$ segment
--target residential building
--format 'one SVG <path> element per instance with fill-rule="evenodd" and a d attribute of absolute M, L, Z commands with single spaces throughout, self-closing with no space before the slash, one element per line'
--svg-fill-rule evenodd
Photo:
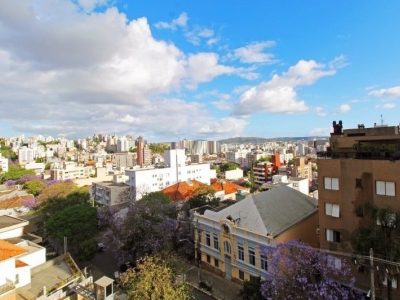
<path fill-rule="evenodd" d="M 117 152 L 128 152 L 129 150 L 129 140 L 125 137 L 120 137 L 117 141 Z"/>
<path fill-rule="evenodd" d="M 85 166 L 80 166 L 75 162 L 63 162 L 62 165 L 52 168 L 50 174 L 51 172 L 51 179 L 58 180 L 72 180 L 77 179 L 88 178 L 90 175 L 90 170 L 94 168 Z"/>
<path fill-rule="evenodd" d="M 8 158 L 2 157 L 1 153 L 0 155 L 0 172 L 8 172 Z"/>
<path fill-rule="evenodd" d="M 34 171 L 36 175 L 38 175 L 43 174 L 43 173 L 45 169 L 45 163 L 39 163 L 32 161 L 34 162 L 32 162 L 25 164 L 25 169 L 32 170 Z"/>
<path fill-rule="evenodd" d="M 240 282 L 248 280 L 252 277 L 259 277 L 264 278 L 268 269 L 268 260 L 263 250 L 266 245 L 273 246 L 278 243 L 293 240 L 300 240 L 317 248 L 319 244 L 319 238 L 317 234 L 318 220 L 318 209 L 316 200 L 288 187 L 283 186 L 269 191 L 249 195 L 244 199 L 218 212 L 207 210 L 202 214 L 196 212 L 194 216 L 196 257 L 201 261 L 201 266 L 222 276 L 229 280 Z"/>
<path fill-rule="evenodd" d="M 396 211 L 400 211 L 400 178 L 399 174 L 400 166 L 399 154 L 400 148 L 400 131 L 399 126 L 376 126 L 366 129 L 364 125 L 359 125 L 358 128 L 342 130 L 342 122 L 338 124 L 334 123 L 334 131 L 331 135 L 329 150 L 317 159 L 318 171 L 318 185 L 320 232 L 320 242 L 321 248 L 338 251 L 353 252 L 352 237 L 363 224 L 368 221 L 368 217 L 363 208 L 365 204 L 373 205 L 382 208 L 390 208 Z M 358 285 L 368 290 L 368 280 L 369 274 L 365 274 L 365 282 L 357 281 Z M 400 291 L 396 289 L 394 298 L 400 298 Z"/>
<path fill-rule="evenodd" d="M 215 181 L 211 183 L 211 187 L 215 192 L 215 196 L 221 200 L 221 201 L 230 199 L 231 200 L 237 200 L 237 194 L 240 194 L 240 196 L 246 195 L 249 193 L 249 189 L 229 181 L 221 180 L 215 180 Z"/>
<path fill-rule="evenodd" d="M 191 155 L 190 156 L 191 162 L 194 163 L 201 163 L 203 162 L 203 158 L 202 155 L 198 154 L 193 154 Z"/>
<path fill-rule="evenodd" d="M 243 178 L 243 170 L 239 168 L 237 168 L 233 170 L 228 170 L 224 172 L 223 173 L 223 178 L 227 180 L 237 180 Z"/>
<path fill-rule="evenodd" d="M 18 156 L 19 164 L 24 164 L 32 162 L 35 160 L 35 151 L 32 149 L 25 146 L 24 146 L 18 150 Z"/>
<path fill-rule="evenodd" d="M 273 164 L 270 162 L 260 162 L 255 166 L 253 168 L 253 172 L 254 180 L 255 184 L 260 186 L 261 185 L 269 181 L 272 177 L 274 169 Z"/>
<path fill-rule="evenodd" d="M 293 161 L 293 165 L 291 169 L 291 173 L 290 175 L 294 177 L 306 178 L 311 182 L 313 178 L 312 169 L 312 164 L 311 160 L 307 157 L 295 157 Z"/>
<path fill-rule="evenodd" d="M 131 168 L 136 165 L 136 153 L 132 153 L 126 152 L 128 153 L 114 153 L 112 156 L 112 162 L 114 167 L 119 170 L 127 168 Z"/>
<path fill-rule="evenodd" d="M 310 195 L 309 190 L 309 183 L 307 178 L 303 178 L 289 177 L 288 179 L 287 175 L 281 175 L 277 174 L 279 175 L 273 175 L 272 177 L 272 181 L 264 184 L 262 185 L 261 189 L 266 190 L 285 185 L 299 191 L 300 192 L 306 195 Z"/>
<path fill-rule="evenodd" d="M 143 137 L 140 136 L 136 141 L 137 153 L 137 165 L 138 165 L 142 168 L 144 165 L 144 152 L 145 142 L 143 138 Z"/>
<path fill-rule="evenodd" d="M 169 186 L 179 182 L 190 180 L 197 180 L 205 184 L 209 184 L 213 174 L 210 169 L 210 164 L 196 164 L 186 165 L 186 159 L 185 150 L 181 149 L 175 149 L 173 150 L 166 150 L 164 154 L 164 161 L 165 167 L 161 168 L 150 167 L 146 168 L 134 168 L 125 170 L 126 175 L 130 177 L 128 183 L 130 186 L 132 191 L 133 199 L 137 200 L 141 198 L 144 193 L 159 191 Z"/>
<path fill-rule="evenodd" d="M 99 204 L 105 206 L 112 206 L 121 204 L 125 203 L 129 201 L 129 186 L 123 183 L 118 183 L 111 181 L 101 182 L 93 183 L 91 189 L 91 198 Z"/>

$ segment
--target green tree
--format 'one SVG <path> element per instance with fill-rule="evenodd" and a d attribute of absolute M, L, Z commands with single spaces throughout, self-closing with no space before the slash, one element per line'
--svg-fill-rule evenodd
<path fill-rule="evenodd" d="M 219 204 L 219 198 L 215 197 L 215 190 L 208 186 L 203 185 L 205 186 L 201 186 L 195 190 L 192 197 L 188 199 L 187 203 L 190 207 L 190 209 L 201 207 L 207 205 L 209 205 L 213 207 L 217 207 Z"/>
<path fill-rule="evenodd" d="M 158 191 L 160 192 L 151 192 L 144 195 L 141 199 L 141 201 L 152 202 L 160 203 L 165 204 L 169 204 L 171 203 L 171 199 L 166 195 L 162 192 Z"/>
<path fill-rule="evenodd" d="M 67 237 L 69 250 L 81 260 L 89 259 L 95 254 L 96 248 L 92 246 L 94 245 L 93 238 L 97 232 L 97 224 L 96 209 L 92 207 L 89 204 L 85 203 L 83 204 L 78 204 L 70 206 L 56 212 L 45 221 L 45 229 L 49 237 L 55 241 L 60 246 L 63 242 L 64 237 Z"/>
<path fill-rule="evenodd" d="M 6 147 L 3 143 L 1 146 L 0 144 L 0 153 L 3 157 L 8 158 L 12 160 L 16 160 L 17 156 L 15 152 L 13 151 L 11 147 L 7 146 Z"/>
<path fill-rule="evenodd" d="M 16 180 L 26 175 L 35 175 L 35 174 L 34 170 L 28 170 L 24 169 L 19 166 L 14 165 L 10 165 L 9 168 L 8 172 L 5 173 L 1 175 L 0 180 L 1 183 L 8 180 Z"/>
<path fill-rule="evenodd" d="M 29 193 L 37 197 L 46 186 L 46 184 L 41 180 L 31 180 L 33 181 L 28 181 L 23 185 L 23 189 L 24 189 Z"/>
<path fill-rule="evenodd" d="M 166 262 L 157 257 L 148 257 L 143 258 L 135 269 L 129 269 L 121 275 L 121 283 L 129 298 L 133 300 L 156 300 L 160 299 L 169 300 L 175 300 L 177 299 L 182 300 L 191 299 L 189 286 L 185 283 L 176 283 L 176 276 L 174 272 Z"/>
<path fill-rule="evenodd" d="M 251 277 L 250 280 L 246 280 L 243 284 L 242 288 L 240 292 L 240 295 L 243 300 L 261 300 L 266 299 L 262 297 L 261 290 L 261 286 L 262 282 L 260 277 Z"/>
<path fill-rule="evenodd" d="M 90 196 L 88 192 L 82 191 L 76 191 L 71 193 L 64 197 L 59 196 L 57 197 L 48 198 L 45 202 L 41 202 L 40 211 L 45 217 L 47 219 L 67 207 L 82 204 L 90 204 Z"/>
<path fill-rule="evenodd" d="M 166 144 L 150 144 L 149 147 L 152 152 L 152 153 L 157 154 L 163 154 L 165 151 L 166 150 L 170 149 L 170 146 Z"/>
<path fill-rule="evenodd" d="M 237 169 L 239 166 L 238 164 L 231 162 L 226 162 L 228 163 L 221 164 L 220 169 L 221 172 L 223 172 Z"/>
<path fill-rule="evenodd" d="M 83 193 L 88 192 L 88 188 L 82 187 L 84 188 L 79 188 L 75 183 L 71 182 L 58 182 L 53 184 L 46 186 L 38 197 L 38 203 L 42 203 L 52 198 L 61 198 L 65 197 L 70 194 L 77 192 L 81 192 Z"/>

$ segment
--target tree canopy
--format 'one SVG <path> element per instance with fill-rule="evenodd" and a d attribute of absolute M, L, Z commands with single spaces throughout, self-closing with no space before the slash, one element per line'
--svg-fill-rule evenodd
<path fill-rule="evenodd" d="M 201 207 L 205 205 L 209 205 L 213 207 L 217 207 L 219 204 L 219 199 L 215 197 L 215 190 L 208 186 L 204 185 L 205 186 L 201 186 L 194 191 L 193 195 L 189 198 L 187 202 L 190 207 L 190 209 Z"/>
<path fill-rule="evenodd" d="M 239 165 L 233 162 L 226 162 L 228 163 L 221 164 L 219 168 L 221 172 L 229 171 L 230 170 L 234 170 L 238 168 L 239 166 Z"/>
<path fill-rule="evenodd" d="M 152 152 L 152 153 L 157 154 L 163 154 L 165 151 L 166 150 L 170 149 L 170 146 L 166 144 L 150 144 L 149 147 Z"/>
<path fill-rule="evenodd" d="M 5 174 L 0 175 L 0 182 L 2 183 L 8 180 L 17 180 L 23 177 L 23 176 L 30 175 L 34 176 L 35 174 L 36 173 L 32 170 L 27 170 L 16 165 L 11 164 L 9 167 L 9 168 L 8 172 L 4 173 Z"/>
<path fill-rule="evenodd" d="M 177 299 L 182 300 L 191 299 L 190 290 L 187 284 L 183 283 L 176 283 L 176 277 L 173 271 L 165 261 L 157 257 L 147 256 L 140 260 L 138 266 L 134 269 L 129 269 L 121 275 L 121 285 L 128 295 L 129 299 L 136 300 L 156 300 L 160 299 L 169 300 L 175 300 Z"/>
<path fill-rule="evenodd" d="M 27 181 L 23 186 L 24 189 L 29 193 L 37 197 L 46 186 L 46 183 L 42 180 L 36 179 L 38 180 L 35 180 Z"/>

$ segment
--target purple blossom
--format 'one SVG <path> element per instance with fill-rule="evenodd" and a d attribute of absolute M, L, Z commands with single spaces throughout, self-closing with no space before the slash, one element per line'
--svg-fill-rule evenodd
<path fill-rule="evenodd" d="M 23 206 L 31 209 L 36 207 L 37 205 L 37 200 L 33 197 L 29 198 L 25 198 L 22 203 Z"/>
<path fill-rule="evenodd" d="M 23 176 L 19 179 L 17 181 L 18 184 L 24 184 L 29 181 L 40 180 L 42 180 L 41 177 L 33 175 L 25 175 Z"/>
<path fill-rule="evenodd" d="M 17 184 L 17 180 L 7 180 L 6 182 L 5 180 L 5 185 L 8 187 L 15 186 Z"/>

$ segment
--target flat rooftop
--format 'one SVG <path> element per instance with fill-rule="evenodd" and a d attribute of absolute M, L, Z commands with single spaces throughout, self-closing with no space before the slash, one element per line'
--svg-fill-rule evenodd
<path fill-rule="evenodd" d="M 96 185 L 107 187 L 117 187 L 115 188 L 124 187 L 128 187 L 128 185 L 124 183 L 116 183 L 112 181 L 104 181 L 100 182 L 95 182 Z"/>
<path fill-rule="evenodd" d="M 67 285 L 72 282 L 80 276 L 80 272 L 76 270 L 68 264 L 64 257 L 58 257 L 54 259 L 49 261 L 44 264 L 36 267 L 32 269 L 32 277 L 31 284 L 21 288 L 17 288 L 17 299 L 25 300 L 30 299 L 35 299 L 43 294 L 43 287 L 46 286 L 47 292 L 50 293 Z"/>
<path fill-rule="evenodd" d="M 28 225 L 24 223 L 27 223 L 28 221 L 21 219 L 5 215 L 1 216 L 0 217 L 0 230 L 9 227 L 19 225 Z"/>

